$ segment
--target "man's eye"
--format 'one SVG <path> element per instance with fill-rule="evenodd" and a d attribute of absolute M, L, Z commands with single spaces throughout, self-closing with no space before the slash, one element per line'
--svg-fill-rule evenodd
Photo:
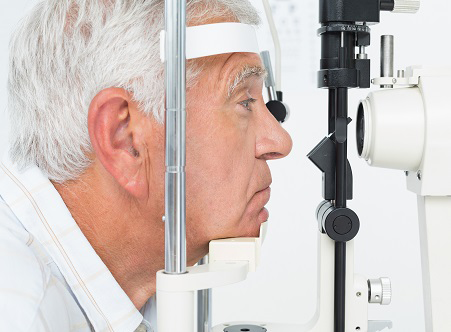
<path fill-rule="evenodd" d="M 249 111 L 252 111 L 251 107 L 250 109 L 251 104 L 257 101 L 257 100 L 253 98 L 249 98 L 249 99 L 242 101 L 237 104 L 239 104 Z"/>

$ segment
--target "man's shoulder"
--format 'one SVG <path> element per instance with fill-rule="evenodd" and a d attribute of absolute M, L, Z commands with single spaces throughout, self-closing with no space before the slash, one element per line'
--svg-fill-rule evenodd
<path fill-rule="evenodd" d="M 75 329 L 82 331 L 90 331 L 91 327 L 78 304 L 61 280 L 54 275 L 50 267 L 52 261 L 46 254 L 41 244 L 37 243 L 32 234 L 27 231 L 9 208 L 0 197 L 0 271 L 0 327 L 0 331 L 63 331 Z"/>
<path fill-rule="evenodd" d="M 13 329 L 19 331 L 29 329 L 39 308 L 41 302 L 44 296 L 50 277 L 50 271 L 43 266 L 29 246 L 33 242 L 33 237 L 25 230 L 6 204 L 0 198 L 0 268 L 2 272 L 0 274 L 0 330 L 4 331 Z"/>
<path fill-rule="evenodd" d="M 34 240 L 33 236 L 23 227 L 18 219 L 0 197 L 0 265 L 4 273 L 0 273 L 0 287 L 4 288 L 5 285 L 14 285 L 19 284 L 21 289 L 25 288 L 24 281 L 32 281 L 35 291 L 41 291 L 48 280 L 50 274 L 48 270 L 44 268 L 38 258 L 30 247 Z"/>

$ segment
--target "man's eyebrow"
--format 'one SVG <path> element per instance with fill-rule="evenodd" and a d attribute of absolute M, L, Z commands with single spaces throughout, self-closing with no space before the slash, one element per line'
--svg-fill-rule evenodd
<path fill-rule="evenodd" d="M 255 76 L 259 78 L 266 78 L 267 72 L 265 68 L 261 66 L 258 65 L 254 66 L 246 65 L 242 67 L 242 68 L 236 75 L 234 79 L 230 84 L 228 90 L 228 97 L 230 98 L 238 86 L 242 84 L 247 79 L 250 77 Z"/>

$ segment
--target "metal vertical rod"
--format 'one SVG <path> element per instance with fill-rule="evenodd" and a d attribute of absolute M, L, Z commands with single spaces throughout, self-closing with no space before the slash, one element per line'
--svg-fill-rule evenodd
<path fill-rule="evenodd" d="M 336 89 L 334 88 L 329 88 L 329 94 L 328 115 L 328 134 L 330 134 L 334 133 L 335 129 L 336 106 Z"/>
<path fill-rule="evenodd" d="M 381 77 L 394 77 L 394 35 L 382 35 L 381 38 Z M 392 88 L 394 85 L 382 85 L 381 88 Z"/>
<path fill-rule="evenodd" d="M 197 332 L 210 332 L 212 325 L 212 289 L 205 289 L 203 290 L 199 290 L 197 293 L 198 300 L 197 303 L 198 310 L 197 315 L 198 319 L 197 320 Z M 199 265 L 208 264 L 209 260 L 208 255 L 199 261 Z"/>
<path fill-rule="evenodd" d="M 165 73 L 166 95 L 166 121 L 165 125 L 166 137 L 166 155 L 165 194 L 165 272 L 171 274 L 181 274 L 186 272 L 186 234 L 185 181 L 186 146 L 185 142 L 186 120 L 186 51 L 186 0 L 165 0 L 165 28 L 166 32 L 165 49 L 166 54 Z"/>
<path fill-rule="evenodd" d="M 348 114 L 347 110 L 348 104 L 348 88 L 338 88 L 336 98 L 337 105 L 336 108 L 336 133 L 335 137 L 336 141 L 336 197 L 335 206 L 341 208 L 346 207 L 347 193 L 347 120 Z"/>
<path fill-rule="evenodd" d="M 276 84 L 274 78 L 273 70 L 269 51 L 262 51 L 261 54 L 261 58 L 264 66 L 268 74 L 267 75 L 265 81 L 265 87 L 267 87 L 269 100 L 277 100 Z"/>
<path fill-rule="evenodd" d="M 336 148 L 336 187 L 335 206 L 338 208 L 345 208 L 347 201 L 347 131 L 348 105 L 348 88 L 341 87 L 337 89 L 336 96 L 335 138 Z M 334 292 L 334 332 L 345 332 L 345 310 L 346 300 L 345 296 L 346 288 L 346 242 L 335 242 L 335 279 Z M 339 51 L 339 68 L 347 68 L 347 37 L 346 33 L 342 32 L 341 37 L 341 45 Z"/>
<path fill-rule="evenodd" d="M 334 288 L 335 292 L 334 297 L 334 310 L 335 314 L 334 321 L 334 332 L 345 332 L 345 317 L 346 313 L 345 308 L 345 295 L 346 289 L 344 285 L 346 284 L 346 242 L 335 242 L 335 271 Z"/>

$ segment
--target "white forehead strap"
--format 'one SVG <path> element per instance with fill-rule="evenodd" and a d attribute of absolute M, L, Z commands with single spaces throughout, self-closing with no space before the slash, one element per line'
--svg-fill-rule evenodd
<path fill-rule="evenodd" d="M 238 52 L 259 53 L 259 49 L 256 32 L 253 26 L 240 23 L 217 23 L 186 28 L 186 60 L 221 54 Z M 160 34 L 160 58 L 163 63 L 165 60 L 165 32 L 163 29 Z"/>

